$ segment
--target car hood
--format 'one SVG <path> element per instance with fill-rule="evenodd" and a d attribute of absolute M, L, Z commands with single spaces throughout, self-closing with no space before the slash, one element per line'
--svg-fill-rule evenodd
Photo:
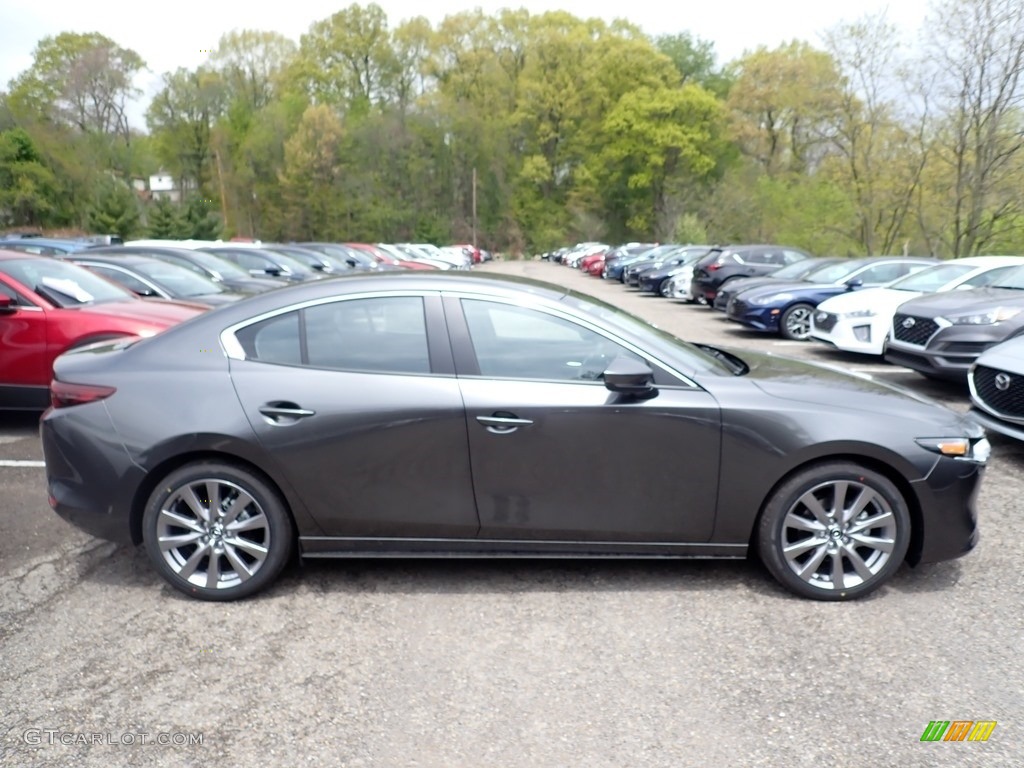
<path fill-rule="evenodd" d="M 109 316 L 157 326 L 169 327 L 208 311 L 209 307 L 203 304 L 159 299 L 141 299 L 133 300 L 106 302 L 82 305 L 72 308 L 79 312 Z"/>
<path fill-rule="evenodd" d="M 934 400 L 903 387 L 878 380 L 869 375 L 845 370 L 834 366 L 779 356 L 769 352 L 732 349 L 728 351 L 744 360 L 751 369 L 746 375 L 756 387 L 771 397 L 798 402 L 861 411 L 875 418 L 920 421 L 928 431 L 942 427 L 958 430 L 952 434 L 921 434 L 920 437 L 941 437 L 965 435 L 980 437 L 984 433 L 974 421 Z"/>
<path fill-rule="evenodd" d="M 258 293 L 279 288 L 287 284 L 286 281 L 270 278 L 260 278 L 256 277 L 246 278 L 236 278 L 232 277 L 223 280 L 221 284 L 233 290 L 245 293 Z"/>
<path fill-rule="evenodd" d="M 936 317 L 966 313 L 976 310 L 980 311 L 998 306 L 1007 306 L 1024 307 L 1024 291 L 1005 288 L 986 287 L 968 290 L 943 292 L 921 296 L 901 307 L 901 313 L 923 317 Z"/>
<path fill-rule="evenodd" d="M 1013 373 L 1024 373 L 1024 337 L 1018 337 L 999 344 L 983 352 L 977 360 L 978 365 L 1007 370 Z"/>
<path fill-rule="evenodd" d="M 729 281 L 723 288 L 733 294 L 753 288 L 770 285 L 777 286 L 784 284 L 780 280 L 768 277 L 746 277 L 744 278 L 735 278 Z"/>
<path fill-rule="evenodd" d="M 223 293 L 205 294 L 190 297 L 187 301 L 204 304 L 210 306 L 218 306 L 235 302 L 246 297 L 244 294 L 232 292 L 221 292 Z"/>
<path fill-rule="evenodd" d="M 761 296 L 784 292 L 788 293 L 809 292 L 817 293 L 832 288 L 842 291 L 846 291 L 846 286 L 827 283 L 813 283 L 805 281 L 791 281 L 771 280 L 770 283 L 752 286 L 748 288 L 739 285 L 737 292 L 742 291 L 745 299 L 752 296 Z"/>
<path fill-rule="evenodd" d="M 818 305 L 819 310 L 840 314 L 863 309 L 873 309 L 880 313 L 887 312 L 894 312 L 901 304 L 924 294 L 918 292 L 904 291 L 887 288 L 869 288 L 860 290 L 847 292 L 827 299 Z"/>

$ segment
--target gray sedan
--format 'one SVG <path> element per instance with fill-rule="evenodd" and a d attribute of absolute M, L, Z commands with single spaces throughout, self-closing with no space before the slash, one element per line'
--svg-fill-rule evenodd
<path fill-rule="evenodd" d="M 945 561 L 967 553 L 979 539 L 974 502 L 989 450 L 983 429 L 971 419 L 902 389 L 801 361 L 684 342 L 616 308 L 537 281 L 448 272 L 394 273 L 305 282 L 220 308 L 145 340 L 95 346 L 57 359 L 50 408 L 41 421 L 50 503 L 59 515 L 97 536 L 144 545 L 157 571 L 176 589 L 200 599 L 228 600 L 253 594 L 271 585 L 296 547 L 302 557 L 529 557 L 742 558 L 756 553 L 779 583 L 800 597 L 842 601 L 866 595 L 887 582 L 904 563 Z M 667 470 L 665 454 L 687 456 Z"/>

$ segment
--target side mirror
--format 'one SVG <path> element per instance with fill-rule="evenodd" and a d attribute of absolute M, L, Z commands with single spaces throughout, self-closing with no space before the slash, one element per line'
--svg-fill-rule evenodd
<path fill-rule="evenodd" d="M 602 376 L 606 388 L 610 391 L 643 399 L 651 398 L 657 395 L 657 390 L 654 384 L 654 373 L 645 363 L 624 357 L 618 357 L 611 361 Z"/>
<path fill-rule="evenodd" d="M 859 288 L 863 286 L 863 280 L 860 278 L 853 278 L 848 281 L 845 284 L 848 290 L 854 290 Z"/>
<path fill-rule="evenodd" d="M 12 297 L 4 295 L 0 295 L 0 314 L 10 314 L 15 312 L 17 308 Z"/>

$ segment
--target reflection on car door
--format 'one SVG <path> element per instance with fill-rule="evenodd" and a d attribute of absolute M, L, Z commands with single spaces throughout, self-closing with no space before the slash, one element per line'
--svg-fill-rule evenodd
<path fill-rule="evenodd" d="M 426 308 L 435 307 L 428 324 L 422 296 L 344 299 L 307 307 L 261 320 L 235 333 L 247 359 L 231 359 L 231 375 L 244 411 L 263 445 L 269 450 L 327 535 L 355 537 L 474 537 L 479 525 L 472 491 L 464 410 L 447 345 L 428 344 L 427 326 L 433 334 L 444 333 L 439 296 L 427 297 Z"/>
<path fill-rule="evenodd" d="M 620 542 L 707 542 L 712 532 L 717 491 L 721 414 L 711 395 L 675 379 L 676 386 L 663 386 L 656 398 L 644 401 L 628 399 L 607 390 L 599 378 L 610 359 L 640 356 L 604 335 L 556 314 L 494 301 L 449 297 L 445 300 L 467 416 L 474 488 L 483 538 Z"/>

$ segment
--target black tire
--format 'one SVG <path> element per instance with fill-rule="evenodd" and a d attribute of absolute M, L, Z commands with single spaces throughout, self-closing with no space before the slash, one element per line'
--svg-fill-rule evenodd
<path fill-rule="evenodd" d="M 845 601 L 863 597 L 884 585 L 903 564 L 911 536 L 911 519 L 906 501 L 895 485 L 883 475 L 848 461 L 834 461 L 808 467 L 784 482 L 765 504 L 756 529 L 756 544 L 760 558 L 774 578 L 787 589 L 798 596 L 825 601 Z M 854 484 L 843 492 L 843 509 L 853 517 L 845 522 L 834 507 L 841 483 Z M 867 503 L 858 513 L 855 506 L 866 499 Z M 820 511 L 815 513 L 813 500 L 817 500 Z M 843 583 L 836 586 L 838 575 Z M 877 547 L 863 542 L 879 543 Z"/>
<path fill-rule="evenodd" d="M 205 461 L 186 465 L 170 473 L 154 490 L 147 502 L 142 520 L 143 538 L 147 553 L 156 570 L 171 586 L 189 596 L 208 601 L 230 601 L 250 596 L 268 587 L 279 575 L 289 558 L 294 543 L 294 528 L 284 502 L 276 491 L 262 478 L 249 470 L 233 464 Z M 176 546 L 163 550 L 159 541 L 161 537 L 182 537 Z M 218 504 L 210 504 L 211 493 L 204 488 L 215 488 Z M 217 516 L 205 521 L 203 512 L 209 513 L 212 506 Z M 174 512 L 174 518 L 161 512 Z M 196 496 L 192 504 L 189 491 Z M 199 511 L 193 506 L 198 501 Z"/>
<path fill-rule="evenodd" d="M 788 339 L 805 341 L 810 338 L 810 328 L 811 316 L 815 310 L 814 306 L 804 303 L 797 303 L 786 309 L 779 320 L 779 332 L 782 337 Z"/>

